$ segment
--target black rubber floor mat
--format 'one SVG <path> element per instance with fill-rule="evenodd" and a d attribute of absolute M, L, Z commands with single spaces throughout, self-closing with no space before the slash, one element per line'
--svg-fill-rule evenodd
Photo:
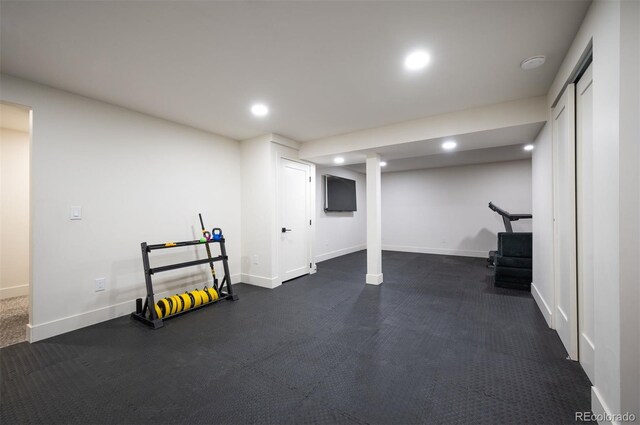
<path fill-rule="evenodd" d="M 367 253 L 363 251 L 320 263 L 316 274 L 296 279 L 272 290 L 237 284 L 240 301 L 223 303 L 166 322 L 164 328 L 154 331 L 124 317 L 32 344 L 23 343 L 0 349 L 0 423 L 95 424 L 312 424 L 553 424 L 574 423 L 574 411 L 590 411 L 590 382 L 578 364 L 569 361 L 557 334 L 548 328 L 530 294 L 492 287 L 484 259 L 392 252 L 383 252 L 385 283 L 379 286 L 364 285 Z"/>

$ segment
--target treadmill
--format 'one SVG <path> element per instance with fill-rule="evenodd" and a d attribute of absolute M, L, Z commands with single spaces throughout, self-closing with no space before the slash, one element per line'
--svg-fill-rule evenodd
<path fill-rule="evenodd" d="M 497 213 L 502 217 L 506 233 L 513 233 L 512 222 L 517 221 L 523 219 L 532 219 L 532 214 L 512 214 L 502 209 L 491 202 L 487 205 L 491 210 Z M 487 258 L 488 267 L 493 268 L 495 265 L 495 256 L 497 251 L 490 251 L 488 260 Z"/>

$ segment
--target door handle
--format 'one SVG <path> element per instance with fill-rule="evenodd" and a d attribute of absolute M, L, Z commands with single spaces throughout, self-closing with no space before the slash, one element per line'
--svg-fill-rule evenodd
<path fill-rule="evenodd" d="M 288 229 L 284 227 L 282 227 L 281 230 L 282 233 L 285 233 L 291 231 L 291 229 Z"/>

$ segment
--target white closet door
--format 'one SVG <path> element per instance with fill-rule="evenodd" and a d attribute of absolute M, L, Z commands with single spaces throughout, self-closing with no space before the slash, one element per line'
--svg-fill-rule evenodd
<path fill-rule="evenodd" d="M 593 83 L 591 66 L 590 65 L 577 84 L 576 91 L 576 160 L 577 203 L 578 277 L 578 303 L 579 359 L 581 364 L 591 381 L 595 383 L 594 368 L 595 351 L 594 340 L 594 283 L 593 266 L 594 254 L 593 235 L 594 231 L 593 210 L 594 203 L 592 194 L 593 182 L 592 172 L 593 168 Z"/>
<path fill-rule="evenodd" d="M 280 257 L 282 282 L 310 273 L 309 243 L 310 239 L 309 231 L 310 221 L 309 201 L 310 181 L 310 169 L 309 165 L 288 160 L 280 159 L 280 200 L 281 222 L 281 246 Z"/>
<path fill-rule="evenodd" d="M 575 84 L 570 84 L 565 90 L 560 100 L 553 111 L 554 197 L 554 248 L 555 294 L 554 325 L 571 359 L 578 360 L 578 341 L 577 334 L 578 320 L 577 316 L 576 225 L 576 202 L 575 143 Z"/>

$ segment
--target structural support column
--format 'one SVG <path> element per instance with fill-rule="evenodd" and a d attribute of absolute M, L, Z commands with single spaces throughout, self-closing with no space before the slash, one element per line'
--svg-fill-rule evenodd
<path fill-rule="evenodd" d="M 371 154 L 367 157 L 366 164 L 367 224 L 367 265 L 366 284 L 380 285 L 383 281 L 382 266 L 381 222 L 381 176 L 380 157 L 376 154 Z"/>

